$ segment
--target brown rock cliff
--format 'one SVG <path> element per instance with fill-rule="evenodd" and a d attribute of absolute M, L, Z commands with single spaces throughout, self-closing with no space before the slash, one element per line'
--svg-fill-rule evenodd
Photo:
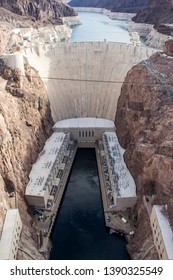
<path fill-rule="evenodd" d="M 40 26 L 51 24 L 63 24 L 61 17 L 70 16 L 75 16 L 74 10 L 69 6 L 55 0 L 36 0 L 38 1 L 30 0 L 0 0 L 0 20 L 8 22 L 12 22 L 16 26 L 22 27 L 31 26 Z"/>
<path fill-rule="evenodd" d="M 4 66 L 1 60 L 0 71 L 0 141 L 0 205 L 0 230 L 1 230 L 6 211 L 9 208 L 18 207 L 24 226 L 21 241 L 21 247 L 24 247 L 25 253 L 19 250 L 19 259 L 27 259 L 34 258 L 38 259 L 43 257 L 37 252 L 36 243 L 36 235 L 31 226 L 31 220 L 29 215 L 24 197 L 25 188 L 28 181 L 28 176 L 30 172 L 32 164 L 36 161 L 38 154 L 42 149 L 46 140 L 51 135 L 52 120 L 47 95 L 43 83 L 35 70 L 29 66 L 27 62 L 25 64 L 25 76 L 21 76 L 19 70 L 13 70 Z M 14 193 L 16 197 L 16 204 L 14 198 Z"/>
<path fill-rule="evenodd" d="M 127 75 L 123 84 L 120 97 L 118 103 L 118 107 L 116 117 L 116 123 L 118 136 L 121 144 L 126 150 L 125 155 L 125 159 L 130 170 L 135 180 L 137 187 L 138 202 L 135 210 L 137 221 L 137 227 L 134 238 L 129 247 L 133 259 L 146 259 L 150 258 L 157 259 L 157 254 L 153 247 L 153 243 L 149 219 L 143 201 L 143 195 L 154 195 L 154 204 L 168 204 L 169 217 L 173 217 L 173 208 L 172 204 L 173 192 L 173 136 L 172 132 L 173 128 L 173 75 L 172 71 L 173 67 L 173 58 L 162 54 L 156 53 L 149 60 L 142 62 L 130 70 Z"/>
<path fill-rule="evenodd" d="M 162 23 L 173 23 L 173 4 L 172 0 L 149 0 L 148 5 L 148 6 L 141 9 L 133 19 L 136 22 L 153 24 L 158 25 Z"/>

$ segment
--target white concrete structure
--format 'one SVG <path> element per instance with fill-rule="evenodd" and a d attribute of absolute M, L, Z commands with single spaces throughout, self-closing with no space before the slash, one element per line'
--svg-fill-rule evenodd
<path fill-rule="evenodd" d="M 135 46 L 131 44 L 104 42 L 63 42 L 58 44 L 44 45 L 30 49 L 26 49 L 25 52 L 30 64 L 37 69 L 44 82 L 47 89 L 49 99 L 53 118 L 55 122 L 59 120 L 78 117 L 92 117 L 109 119 L 114 121 L 116 112 L 117 102 L 119 97 L 122 84 L 127 73 L 132 66 L 147 58 L 157 50 L 142 46 Z"/>
<path fill-rule="evenodd" d="M 153 206 L 150 218 L 151 223 L 151 227 L 155 246 L 158 252 L 159 258 L 164 260 L 169 259 L 173 259 L 173 231 L 169 222 L 169 219 L 166 207 L 165 205 L 153 205 Z"/>
<path fill-rule="evenodd" d="M 67 17 L 62 17 L 63 24 L 64 24 L 68 26 L 72 26 L 81 24 L 79 16 L 71 16 Z"/>
<path fill-rule="evenodd" d="M 135 45 L 140 45 L 140 38 L 138 33 L 137 32 L 133 32 L 129 35 L 131 35 L 130 42 Z"/>
<path fill-rule="evenodd" d="M 22 221 L 21 221 L 18 209 L 9 209 L 7 211 L 5 219 L 2 233 L 0 243 L 0 260 L 12 260 L 16 259 L 17 252 L 18 250 L 18 246 L 22 229 Z"/>
<path fill-rule="evenodd" d="M 46 208 L 48 201 L 53 201 L 54 197 L 51 194 L 51 192 L 53 185 L 57 185 L 59 181 L 56 177 L 59 169 L 63 169 L 65 167 L 62 163 L 67 146 L 69 142 L 69 134 L 54 132 L 51 136 L 46 142 L 44 148 L 40 154 L 36 162 L 33 166 L 29 176 L 30 180 L 26 188 L 25 197 L 29 205 L 32 205 L 36 207 Z"/>
<path fill-rule="evenodd" d="M 21 71 L 21 75 L 25 75 L 24 66 L 24 62 L 23 53 L 21 52 L 16 52 L 14 53 L 2 55 L 4 56 L 2 57 L 4 62 L 6 66 L 11 68 L 14 69 L 19 69 Z"/>
<path fill-rule="evenodd" d="M 65 133 L 70 133 L 70 138 L 73 140 L 77 140 L 79 144 L 80 143 L 91 143 L 91 142 L 95 143 L 95 141 L 103 139 L 102 138 L 102 133 L 105 131 L 115 131 L 115 126 L 113 121 L 105 119 L 97 118 L 91 118 L 87 117 L 89 118 L 75 118 L 62 120 L 58 122 L 54 125 L 53 130 L 58 132 L 61 131 Z"/>
<path fill-rule="evenodd" d="M 108 171 L 111 184 L 112 193 L 114 204 L 115 207 L 119 210 L 124 208 L 133 207 L 135 207 L 134 206 L 136 202 L 136 186 L 134 180 L 129 171 L 124 161 L 123 156 L 124 151 L 121 147 L 118 141 L 118 139 L 115 132 L 104 132 L 103 135 L 103 142 L 105 154 L 107 161 Z"/>

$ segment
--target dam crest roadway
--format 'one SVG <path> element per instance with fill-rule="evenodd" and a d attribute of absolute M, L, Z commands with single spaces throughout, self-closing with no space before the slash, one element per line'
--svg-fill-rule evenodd
<path fill-rule="evenodd" d="M 63 42 L 53 45 L 40 45 L 36 47 L 25 49 L 24 54 L 27 58 L 29 62 L 39 73 L 46 87 L 51 108 L 52 115 L 54 122 L 65 119 L 79 117 L 91 117 L 108 119 L 114 121 L 116 112 L 117 103 L 120 93 L 122 84 L 127 73 L 133 66 L 146 59 L 158 50 L 156 50 L 148 47 L 122 43 L 103 41 L 105 42 Z"/>

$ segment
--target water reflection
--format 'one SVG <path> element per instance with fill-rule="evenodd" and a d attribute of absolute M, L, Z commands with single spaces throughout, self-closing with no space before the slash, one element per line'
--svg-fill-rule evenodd
<path fill-rule="evenodd" d="M 122 236 L 115 234 L 110 234 L 109 231 L 105 228 L 100 192 L 95 153 L 95 149 L 78 149 L 69 181 L 67 185 L 67 189 L 62 203 L 60 211 L 55 224 L 52 240 L 53 247 L 50 259 L 75 260 L 77 259 L 82 260 L 88 259 L 93 260 L 100 260 L 105 259 L 109 260 L 114 259 L 129 259 L 126 249 L 126 241 Z"/>

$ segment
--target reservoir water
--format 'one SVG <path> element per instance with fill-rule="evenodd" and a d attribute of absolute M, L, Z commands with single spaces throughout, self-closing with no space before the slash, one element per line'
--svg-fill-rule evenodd
<path fill-rule="evenodd" d="M 80 19 L 80 20 L 82 24 L 74 26 L 73 29 L 71 41 L 102 41 L 106 40 L 112 42 L 120 42 L 129 43 L 130 41 L 130 36 L 127 29 L 128 22 L 124 21 L 112 20 L 105 15 L 104 14 L 89 12 L 78 12 Z"/>
<path fill-rule="evenodd" d="M 129 259 L 126 249 L 126 242 L 123 236 L 116 234 L 110 234 L 109 230 L 105 228 L 99 183 L 95 153 L 95 149 L 78 149 L 74 162 L 70 177 L 67 185 L 65 194 L 55 224 L 52 236 L 51 238 L 53 247 L 51 253 L 50 259 L 63 260 L 87 260 L 85 259 L 94 260 L 100 260 L 107 259 L 105 260 Z"/>

